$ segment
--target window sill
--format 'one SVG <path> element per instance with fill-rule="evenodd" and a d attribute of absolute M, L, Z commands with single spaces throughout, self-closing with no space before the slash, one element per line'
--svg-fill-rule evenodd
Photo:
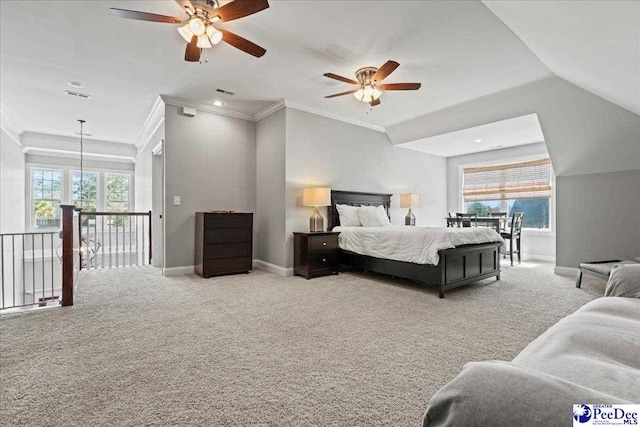
<path fill-rule="evenodd" d="M 547 229 L 539 229 L 527 228 L 523 228 L 522 230 L 522 234 L 525 235 L 536 235 L 550 237 L 555 237 L 555 230 Z"/>

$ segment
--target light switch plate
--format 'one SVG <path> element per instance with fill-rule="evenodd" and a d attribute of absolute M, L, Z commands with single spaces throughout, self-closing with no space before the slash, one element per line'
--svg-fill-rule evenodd
<path fill-rule="evenodd" d="M 174 203 L 173 201 L 174 206 L 177 206 L 181 205 L 181 200 L 180 196 L 174 196 Z"/>

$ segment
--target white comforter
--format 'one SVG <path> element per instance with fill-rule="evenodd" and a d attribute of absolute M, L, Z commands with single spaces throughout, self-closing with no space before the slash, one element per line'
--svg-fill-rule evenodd
<path fill-rule="evenodd" d="M 359 254 L 374 257 L 421 264 L 430 264 L 437 265 L 439 261 L 438 251 L 462 245 L 496 242 L 504 242 L 501 236 L 494 230 L 490 228 L 475 227 L 465 228 L 442 228 L 391 225 L 383 227 L 336 227 L 332 230 L 339 232 L 339 248 Z"/>

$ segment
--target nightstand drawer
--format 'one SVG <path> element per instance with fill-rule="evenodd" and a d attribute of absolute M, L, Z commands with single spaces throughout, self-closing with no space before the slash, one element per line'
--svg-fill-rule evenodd
<path fill-rule="evenodd" d="M 338 236 L 332 235 L 327 235 L 323 236 L 312 236 L 308 238 L 308 247 L 310 253 L 316 252 L 336 250 L 338 249 Z"/>
<path fill-rule="evenodd" d="M 333 252 L 326 253 L 315 253 L 309 255 L 309 270 L 320 270 L 329 268 L 333 268 L 337 267 L 338 263 L 338 257 L 337 253 Z"/>

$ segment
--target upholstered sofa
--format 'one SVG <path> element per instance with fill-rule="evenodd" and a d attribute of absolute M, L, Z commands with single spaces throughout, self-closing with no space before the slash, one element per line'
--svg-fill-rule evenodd
<path fill-rule="evenodd" d="M 612 271 L 605 293 L 605 297 L 594 300 L 560 321 L 531 343 L 512 362 L 492 361 L 468 363 L 457 377 L 437 392 L 430 401 L 423 422 L 423 427 L 466 427 L 477 426 L 506 427 L 538 425 L 547 427 L 571 425 L 573 404 L 622 403 L 640 404 L 640 264 L 619 266 Z"/>

